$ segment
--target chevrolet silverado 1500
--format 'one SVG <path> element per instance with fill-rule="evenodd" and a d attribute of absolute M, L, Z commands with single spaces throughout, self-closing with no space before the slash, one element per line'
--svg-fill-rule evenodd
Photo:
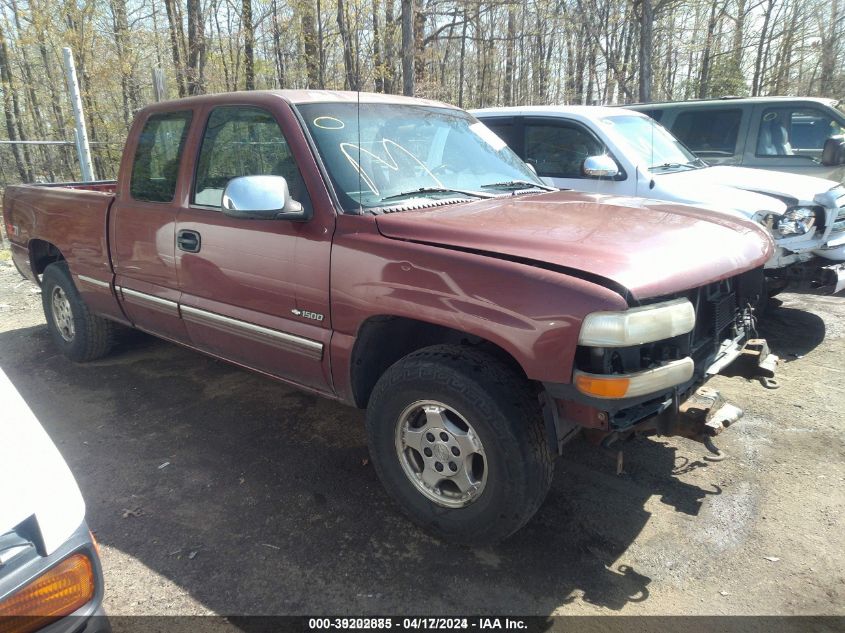
<path fill-rule="evenodd" d="M 46 320 L 56 344 L 74 361 L 93 360 L 109 351 L 115 322 L 132 326 L 337 400 L 367 409 L 367 437 L 374 466 L 388 492 L 415 521 L 442 537 L 475 544 L 501 540 L 524 525 L 543 501 L 552 480 L 553 458 L 573 435 L 585 427 L 601 440 L 621 439 L 635 431 L 682 435 L 704 441 L 739 414 L 726 404 L 697 419 L 679 414 L 707 376 L 737 357 L 753 325 L 752 306 L 761 293 L 763 263 L 772 255 L 772 238 L 754 223 L 689 207 L 552 191 L 497 137 L 466 112 L 440 103 L 393 96 L 313 91 L 280 91 L 201 96 L 143 108 L 131 128 L 116 182 L 8 187 L 3 209 L 15 262 L 23 274 L 41 285 Z"/>

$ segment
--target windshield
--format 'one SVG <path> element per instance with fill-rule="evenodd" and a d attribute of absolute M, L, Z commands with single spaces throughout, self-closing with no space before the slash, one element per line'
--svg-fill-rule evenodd
<path fill-rule="evenodd" d="M 652 172 L 701 167 L 707 165 L 691 152 L 675 137 L 661 125 L 649 117 L 630 115 L 605 117 L 600 121 L 605 127 L 613 129 L 617 137 L 637 157 L 639 162 L 648 166 Z"/>
<path fill-rule="evenodd" d="M 457 109 L 405 104 L 360 104 L 350 103 L 316 103 L 297 106 L 317 147 L 343 209 L 347 211 L 403 204 L 414 198 L 424 197 L 430 199 L 488 197 L 510 191 L 544 186 L 535 174 L 490 130 L 467 113 Z"/>

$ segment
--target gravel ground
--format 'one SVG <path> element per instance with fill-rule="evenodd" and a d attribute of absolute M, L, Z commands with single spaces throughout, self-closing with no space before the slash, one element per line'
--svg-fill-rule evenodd
<path fill-rule="evenodd" d="M 105 607 L 110 614 L 428 614 L 432 613 L 589 614 L 845 614 L 845 532 L 842 528 L 845 473 L 845 299 L 783 295 L 760 328 L 782 359 L 778 391 L 739 377 L 718 377 L 711 383 L 747 412 L 744 418 L 717 441 L 730 458 L 717 463 L 704 460 L 702 446 L 679 438 L 640 439 L 625 445 L 625 473 L 616 476 L 616 456 L 576 440 L 558 462 L 552 492 L 531 524 L 498 548 L 468 549 L 441 543 L 410 525 L 386 498 L 367 459 L 361 412 L 296 391 L 206 356 L 129 331 L 111 356 L 88 365 L 74 365 L 58 354 L 48 338 L 37 289 L 21 278 L 0 251 L 0 362 L 66 457 L 87 499 L 89 523 L 101 542 L 106 584 Z"/>

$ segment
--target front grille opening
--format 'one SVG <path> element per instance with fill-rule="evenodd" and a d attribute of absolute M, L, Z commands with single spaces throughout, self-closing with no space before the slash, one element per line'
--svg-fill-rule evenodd
<path fill-rule="evenodd" d="M 715 357 L 724 341 L 736 339 L 748 326 L 748 307 L 757 305 L 762 295 L 763 281 L 763 269 L 758 268 L 740 275 L 676 294 L 649 299 L 644 305 L 685 297 L 691 301 L 696 313 L 696 325 L 691 333 L 651 343 L 622 348 L 577 347 L 574 366 L 583 371 L 599 374 L 613 374 L 632 373 L 653 368 L 667 362 L 691 356 L 696 364 L 696 373 L 703 373 Z"/>

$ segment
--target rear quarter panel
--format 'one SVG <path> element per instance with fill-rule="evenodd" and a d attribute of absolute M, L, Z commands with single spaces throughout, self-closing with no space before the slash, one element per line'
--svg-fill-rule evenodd
<path fill-rule="evenodd" d="M 78 289 L 93 312 L 122 320 L 122 314 L 111 291 L 112 272 L 107 239 L 108 212 L 114 197 L 111 192 L 33 185 L 10 186 L 5 191 L 3 208 L 7 226 L 13 228 L 9 237 L 15 263 L 24 276 L 37 283 L 40 271 L 37 261 L 32 261 L 33 240 L 40 240 L 51 244 L 59 250 L 66 261 Z M 100 285 L 80 280 L 80 276 L 98 281 Z"/>

